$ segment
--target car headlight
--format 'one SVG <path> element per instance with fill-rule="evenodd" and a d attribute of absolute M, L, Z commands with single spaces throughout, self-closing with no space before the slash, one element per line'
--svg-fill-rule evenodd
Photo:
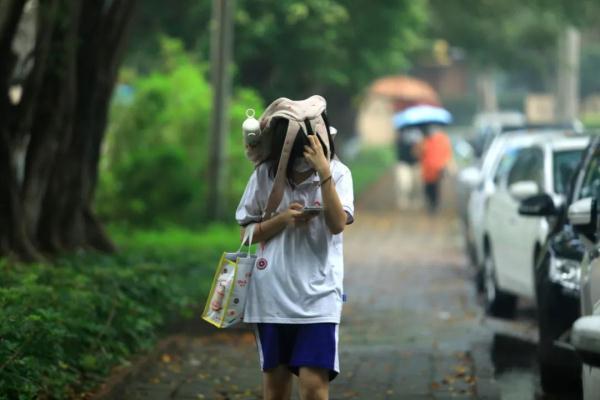
<path fill-rule="evenodd" d="M 551 281 L 558 284 L 567 289 L 574 291 L 579 291 L 580 286 L 581 266 L 579 261 L 561 258 L 556 258 L 552 257 L 550 262 L 549 275 Z"/>

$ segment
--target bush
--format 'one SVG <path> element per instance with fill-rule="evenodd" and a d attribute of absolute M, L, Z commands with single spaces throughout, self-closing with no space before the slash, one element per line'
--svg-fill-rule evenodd
<path fill-rule="evenodd" d="M 600 114 L 587 114 L 582 117 L 582 121 L 586 129 L 593 130 L 599 130 L 600 128 Z"/>
<path fill-rule="evenodd" d="M 206 78 L 207 66 L 185 53 L 178 41 L 164 38 L 162 46 L 163 68 L 146 76 L 137 77 L 135 71 L 122 70 L 121 83 L 133 89 L 117 91 L 113 103 L 101 166 L 96 208 L 101 217 L 108 221 L 126 223 L 136 226 L 163 226 L 169 223 L 181 223 L 195 228 L 205 221 L 209 149 L 209 124 L 212 106 L 211 88 Z M 254 108 L 259 115 L 264 103 L 254 91 L 247 89 L 237 89 L 233 97 L 230 110 L 230 134 L 226 141 L 228 147 L 226 163 L 227 171 L 225 200 L 231 218 L 253 168 L 253 164 L 245 158 L 241 129 L 247 108 Z"/>
<path fill-rule="evenodd" d="M 168 224 L 183 224 L 190 218 L 194 218 L 195 198 L 197 182 L 183 152 L 179 147 L 161 147 L 151 152 L 135 152 L 121 162 L 115 165 L 112 174 L 107 174 L 107 178 L 118 179 L 118 182 L 110 182 L 110 194 L 106 193 L 108 181 L 104 181 L 104 189 L 102 200 L 98 205 L 100 212 L 120 221 L 126 221 L 137 226 L 154 226 Z"/>
<path fill-rule="evenodd" d="M 115 365 L 124 363 L 133 353 L 152 347 L 160 330 L 172 315 L 191 315 L 194 305 L 203 304 L 209 288 L 214 267 L 222 250 L 239 245 L 239 235 L 236 227 L 215 226 L 200 234 L 173 228 L 166 231 L 130 232 L 113 229 L 113 235 L 123 247 L 123 254 L 114 256 L 86 255 L 67 257 L 52 264 L 24 265 L 10 265 L 0 262 L 0 399 L 68 398 L 97 384 Z"/>

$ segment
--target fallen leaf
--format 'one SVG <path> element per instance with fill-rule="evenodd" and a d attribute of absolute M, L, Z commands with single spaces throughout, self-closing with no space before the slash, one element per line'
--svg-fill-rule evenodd
<path fill-rule="evenodd" d="M 463 366 L 458 366 L 454 368 L 454 372 L 455 372 L 457 377 L 460 377 L 465 376 L 468 369 L 467 367 Z"/>
<path fill-rule="evenodd" d="M 455 379 L 454 378 L 450 376 L 446 376 L 441 382 L 447 385 L 452 385 L 455 381 Z"/>
<path fill-rule="evenodd" d="M 172 360 L 171 356 L 168 354 L 163 354 L 161 358 L 161 361 L 164 363 L 170 363 Z"/>

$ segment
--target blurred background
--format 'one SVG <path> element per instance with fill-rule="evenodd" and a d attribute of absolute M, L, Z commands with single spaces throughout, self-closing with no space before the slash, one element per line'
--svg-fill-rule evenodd
<path fill-rule="evenodd" d="M 79 219 L 81 211 L 105 221 L 150 226 L 169 224 L 198 226 L 215 217 L 230 219 L 251 167 L 243 157 L 240 126 L 246 108 L 260 109 L 277 97 L 303 98 L 318 92 L 326 97 L 333 125 L 340 131 L 337 139 L 346 163 L 372 157 L 382 164 L 394 158 L 385 152 L 395 140 L 391 114 L 411 103 L 436 101 L 451 112 L 455 120 L 450 132 L 471 132 L 493 114 L 508 111 L 522 114 L 530 123 L 553 123 L 578 119 L 586 126 L 598 126 L 600 83 L 595 72 L 600 66 L 599 34 L 594 22 L 598 7 L 592 0 L 571 4 L 560 0 L 524 3 L 514 1 L 391 1 L 375 6 L 359 1 L 288 1 L 230 2 L 224 9 L 224 41 L 213 35 L 213 52 L 218 55 L 218 45 L 227 54 L 225 78 L 227 133 L 211 131 L 214 93 L 211 88 L 211 16 L 216 16 L 211 1 L 182 1 L 166 8 L 162 2 L 99 2 L 95 6 L 45 5 L 32 1 L 4 1 L 2 5 L 3 37 L 3 91 L 10 94 L 2 110 L 3 131 L 8 138 L 3 155 L 13 160 L 11 174 L 4 176 L 23 188 L 26 238 L 2 240 L 4 251 L 36 235 L 50 247 L 74 247 L 82 239 L 62 238 L 53 244 L 51 222 L 44 225 L 42 206 L 48 187 L 56 154 L 76 152 L 67 163 L 77 170 L 87 163 L 88 177 L 72 178 L 85 193 L 83 203 L 64 212 L 66 219 Z M 220 215 L 208 215 L 211 168 L 226 168 L 218 201 L 227 205 Z M 222 156 L 212 160 L 212 135 L 223 135 Z M 363 185 L 363 168 L 356 169 L 357 192 Z M 90 154 L 66 148 L 64 137 Z M 66 188 L 56 181 L 57 191 Z"/>
<path fill-rule="evenodd" d="M 222 249 L 236 247 L 239 240 L 233 214 L 254 165 L 245 158 L 241 129 L 248 107 L 259 114 L 276 97 L 301 99 L 317 93 L 327 98 L 330 121 L 337 129 L 336 145 L 341 159 L 352 169 L 357 200 L 363 198 L 396 164 L 396 131 L 391 117 L 410 106 L 424 103 L 443 107 L 452 114 L 453 123 L 445 128 L 455 148 L 450 171 L 472 163 L 484 146 L 486 133 L 504 124 L 567 125 L 576 130 L 600 128 L 600 4 L 593 0 L 484 0 L 388 0 L 375 2 L 364 0 L 182 0 L 168 3 L 156 0 L 0 0 L 0 269 L 0 394 L 60 397 L 94 388 L 113 367 L 141 349 L 150 348 L 174 314 L 190 315 L 209 288 L 213 265 Z M 382 201 L 368 201 L 376 209 L 395 209 L 394 190 L 387 191 Z M 444 207 L 453 209 L 454 197 Z"/>

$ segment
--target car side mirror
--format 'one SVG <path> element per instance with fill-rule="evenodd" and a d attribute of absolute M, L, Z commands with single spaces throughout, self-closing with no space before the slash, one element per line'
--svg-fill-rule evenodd
<path fill-rule="evenodd" d="M 537 195 L 539 192 L 539 188 L 536 182 L 532 181 L 519 181 L 509 186 L 508 190 L 510 195 L 517 200 L 521 201 L 533 196 Z"/>
<path fill-rule="evenodd" d="M 520 203 L 518 211 L 520 215 L 527 216 L 545 217 L 554 216 L 559 214 L 559 209 L 557 208 L 553 199 L 550 195 L 545 193 L 543 194 L 535 195 L 531 197 L 525 199 Z"/>
<path fill-rule="evenodd" d="M 595 201 L 591 196 L 586 198 L 582 199 L 575 202 L 570 205 L 567 212 L 569 220 L 576 230 L 582 233 L 588 237 L 593 238 L 596 232 L 596 208 Z"/>
<path fill-rule="evenodd" d="M 459 174 L 458 177 L 459 181 L 463 183 L 468 187 L 472 189 L 476 187 L 481 183 L 482 177 L 479 168 L 473 166 L 464 168 Z"/>
<path fill-rule="evenodd" d="M 576 352 L 585 364 L 595 367 L 600 367 L 600 316 L 596 315 L 591 316 L 583 316 L 574 322 L 571 334 L 571 343 L 575 348 Z"/>

